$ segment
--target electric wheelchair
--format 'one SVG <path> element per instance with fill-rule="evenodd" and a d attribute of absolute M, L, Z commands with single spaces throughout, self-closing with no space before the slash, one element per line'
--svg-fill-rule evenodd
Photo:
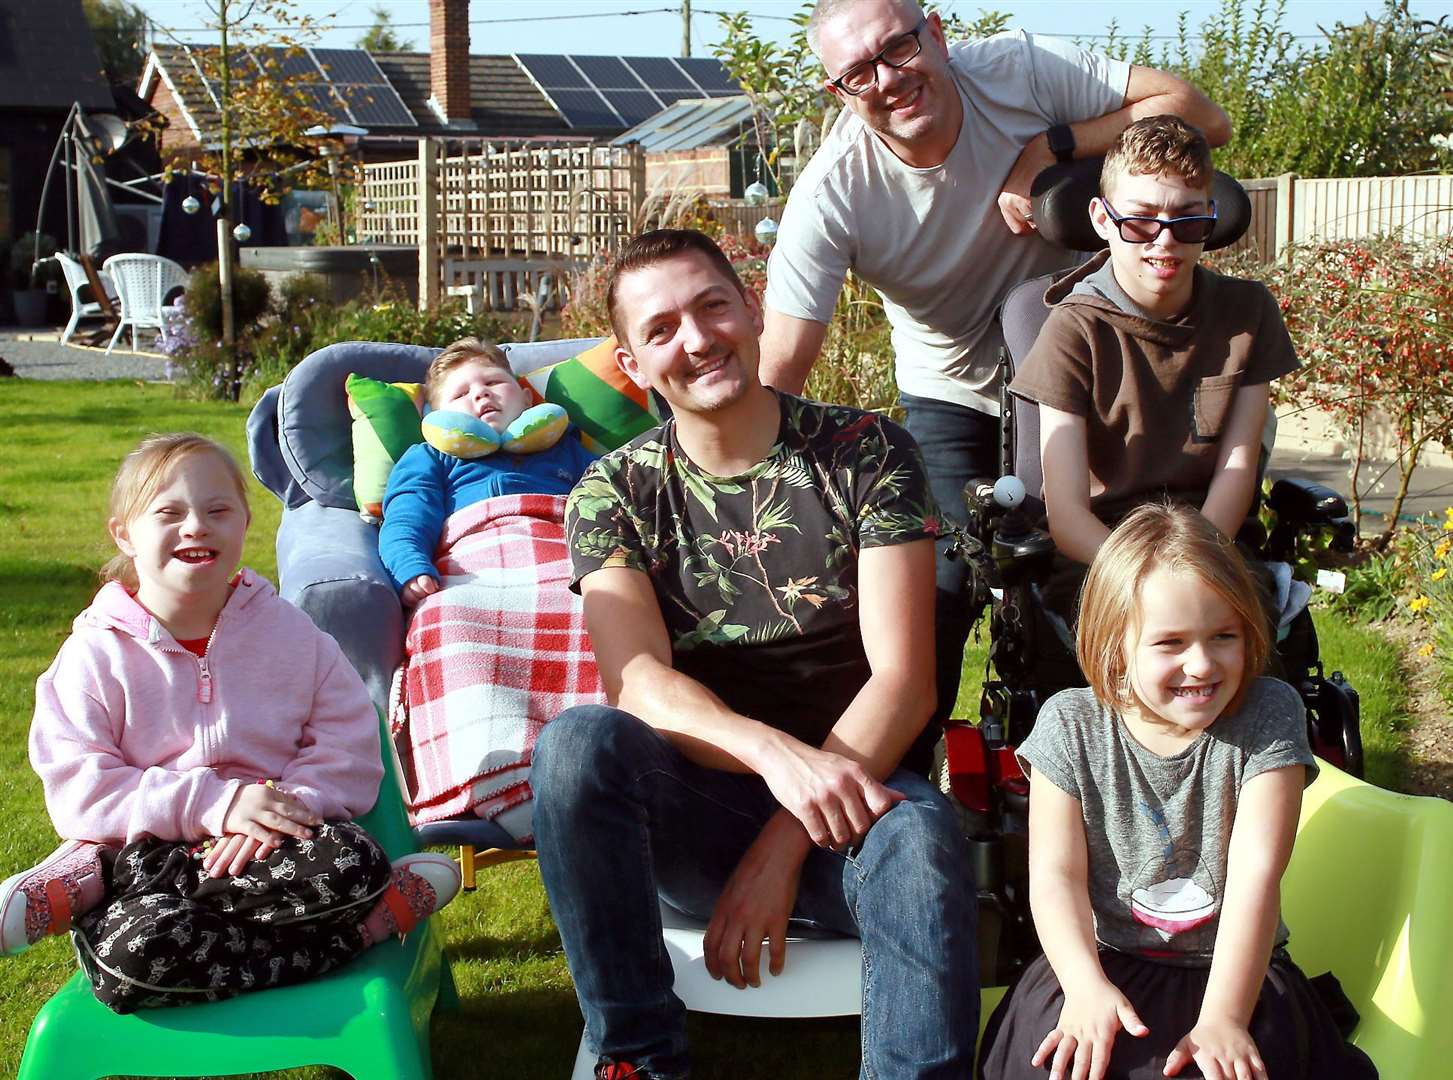
<path fill-rule="evenodd" d="M 1040 951 L 1029 914 L 1026 829 L 1029 787 L 1012 750 L 1029 734 L 1043 701 L 1062 688 L 1086 685 L 1075 661 L 1072 630 L 1045 608 L 1040 596 L 1055 559 L 1055 546 L 1045 522 L 1037 404 L 1001 391 L 1000 478 L 971 481 L 964 491 L 966 522 L 950 552 L 969 566 L 974 623 L 989 611 L 989 648 L 977 723 L 950 722 L 945 731 L 945 782 L 962 809 L 971 846 L 980 901 L 981 970 L 986 981 L 1006 982 Z M 1339 672 L 1324 671 L 1310 614 L 1304 609 L 1279 631 L 1272 672 L 1297 688 L 1306 706 L 1313 752 L 1358 778 L 1363 772 L 1358 695 Z M 1324 486 L 1296 479 L 1278 479 L 1263 502 L 1275 524 L 1266 529 L 1256 506 L 1236 540 L 1259 563 L 1291 563 L 1300 538 L 1323 531 L 1334 549 L 1350 551 L 1356 536 L 1343 498 Z M 1091 226 L 1087 207 L 1098 188 L 1100 159 L 1086 159 L 1044 170 L 1032 189 L 1034 221 L 1045 239 L 1074 251 L 1091 252 L 1106 246 Z M 1005 343 L 1001 353 L 1002 386 L 1006 386 L 1034 342 L 1050 311 L 1042 299 L 1055 274 L 1021 283 L 1006 296 L 999 313 Z M 1217 171 L 1212 190 L 1219 218 L 1206 250 L 1228 247 L 1244 233 L 1250 222 L 1250 200 L 1235 179 Z"/>

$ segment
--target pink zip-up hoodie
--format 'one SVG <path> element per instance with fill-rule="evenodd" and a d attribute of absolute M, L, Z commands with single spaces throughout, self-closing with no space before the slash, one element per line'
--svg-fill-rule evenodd
<path fill-rule="evenodd" d="M 225 815 L 241 785 L 271 779 L 325 819 L 349 819 L 369 810 L 376 800 L 382 772 L 377 714 L 363 683 L 331 637 L 318 629 L 301 610 L 282 600 L 266 580 L 244 568 L 219 617 L 203 660 L 187 650 L 117 582 L 107 583 L 74 622 L 72 634 L 36 685 L 36 710 L 30 734 L 30 759 L 43 784 L 46 805 L 60 836 L 117 845 L 149 836 L 164 840 L 193 842 L 222 834 Z"/>

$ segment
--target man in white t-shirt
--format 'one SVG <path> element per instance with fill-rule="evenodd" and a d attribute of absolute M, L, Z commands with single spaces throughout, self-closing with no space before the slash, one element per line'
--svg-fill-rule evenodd
<path fill-rule="evenodd" d="M 769 264 L 761 368 L 763 382 L 799 394 L 821 347 L 842 284 L 849 268 L 880 292 L 892 330 L 898 386 L 908 429 L 921 444 L 935 497 L 953 519 L 963 521 L 962 489 L 969 479 L 997 474 L 997 363 L 1001 338 L 993 313 L 1012 285 L 1072 265 L 1074 256 L 1045 242 L 1034 230 L 1028 196 L 1031 179 L 1057 160 L 1101 154 L 1132 120 L 1172 112 L 1200 128 L 1214 146 L 1229 139 L 1230 125 L 1223 112 L 1192 86 L 1173 76 L 1019 31 L 947 46 L 938 14 L 925 14 L 914 0 L 819 0 L 808 27 L 809 38 L 828 75 L 826 87 L 846 108 L 793 187 Z M 944 557 L 939 545 L 937 619 L 939 720 L 953 708 L 968 625 L 965 567 Z"/>

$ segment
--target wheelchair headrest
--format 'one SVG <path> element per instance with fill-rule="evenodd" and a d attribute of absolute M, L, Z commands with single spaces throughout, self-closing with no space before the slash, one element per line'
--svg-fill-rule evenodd
<path fill-rule="evenodd" d="M 1031 185 L 1032 210 L 1037 231 L 1051 243 L 1071 250 L 1098 251 L 1107 244 L 1094 230 L 1088 212 L 1089 203 L 1099 192 L 1099 180 L 1103 157 L 1081 159 L 1065 164 L 1057 163 L 1042 171 Z M 1218 220 L 1204 249 L 1211 250 L 1226 247 L 1236 242 L 1249 228 L 1251 215 L 1250 198 L 1237 180 L 1218 170 L 1213 175 L 1211 197 L 1216 205 Z"/>

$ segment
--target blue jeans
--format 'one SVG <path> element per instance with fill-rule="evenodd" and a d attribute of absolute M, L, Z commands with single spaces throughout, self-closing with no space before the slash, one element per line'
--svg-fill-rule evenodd
<path fill-rule="evenodd" d="M 964 488 L 972 478 L 996 479 L 1002 470 L 998 452 L 999 418 L 961 405 L 899 393 L 899 401 L 905 412 L 904 425 L 922 450 L 931 491 L 944 514 L 959 525 L 965 524 Z M 973 625 L 969 605 L 971 586 L 965 561 L 945 558 L 949 538 L 941 538 L 937 545 L 935 624 L 938 704 L 929 727 L 933 730 L 951 715 L 958 692 L 964 649 Z"/>
<path fill-rule="evenodd" d="M 760 777 L 709 769 L 690 762 L 651 726 L 623 711 L 599 704 L 570 709 L 545 726 L 535 748 L 531 778 L 535 794 L 534 823 L 540 869 L 562 940 L 592 1047 L 611 1060 L 630 1062 L 656 1078 L 689 1074 L 683 1006 L 672 990 L 673 974 L 662 936 L 657 897 L 700 919 L 708 919 L 723 885 L 778 805 Z M 975 893 L 963 840 L 948 802 L 924 778 L 900 769 L 885 782 L 908 796 L 877 821 L 859 848 L 844 855 L 814 847 L 803 867 L 793 918 L 815 927 L 861 938 L 863 951 L 862 1076 L 889 1079 L 970 1076 L 978 1025 Z"/>

